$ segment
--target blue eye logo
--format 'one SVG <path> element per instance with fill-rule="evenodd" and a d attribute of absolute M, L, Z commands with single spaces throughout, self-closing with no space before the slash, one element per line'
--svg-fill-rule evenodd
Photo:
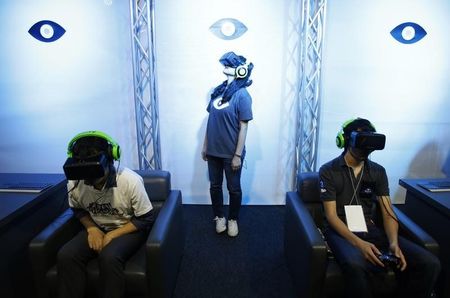
<path fill-rule="evenodd" d="M 424 29 L 424 28 L 417 24 L 413 22 L 406 22 L 397 26 L 390 32 L 393 37 L 398 41 L 405 44 L 412 44 L 417 42 L 423 38 L 427 33 Z"/>
<path fill-rule="evenodd" d="M 243 23 L 236 19 L 230 18 L 224 18 L 217 21 L 209 28 L 211 32 L 221 39 L 227 40 L 231 40 L 236 39 L 243 35 L 248 29 Z"/>
<path fill-rule="evenodd" d="M 29 34 L 38 40 L 44 42 L 53 42 L 59 39 L 66 32 L 65 29 L 58 24 L 52 21 L 48 20 L 43 20 L 34 24 L 29 30 Z"/>

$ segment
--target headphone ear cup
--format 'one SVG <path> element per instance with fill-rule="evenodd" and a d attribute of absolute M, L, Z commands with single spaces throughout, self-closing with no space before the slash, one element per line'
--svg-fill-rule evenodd
<path fill-rule="evenodd" d="M 247 76 L 248 70 L 246 65 L 240 65 L 242 66 L 238 66 L 235 71 L 235 74 L 237 78 L 245 78 Z"/>
<path fill-rule="evenodd" d="M 341 131 L 343 130 L 339 131 L 336 137 L 336 146 L 341 149 L 345 147 L 345 139 L 343 131 Z"/>
<path fill-rule="evenodd" d="M 349 124 L 356 120 L 357 119 L 349 119 L 343 123 L 341 130 L 339 131 L 336 137 L 336 146 L 341 149 L 342 148 L 344 148 L 346 144 L 345 145 L 346 140 L 345 139 L 345 135 L 344 131 Z"/>
<path fill-rule="evenodd" d="M 120 158 L 121 151 L 120 150 L 120 146 L 118 145 L 113 145 L 111 149 L 111 155 L 114 160 L 119 160 Z"/>

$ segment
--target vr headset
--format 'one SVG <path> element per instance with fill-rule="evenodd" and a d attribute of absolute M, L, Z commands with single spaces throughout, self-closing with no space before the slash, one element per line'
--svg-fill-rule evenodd
<path fill-rule="evenodd" d="M 75 157 L 68 157 L 63 167 L 63 169 L 67 180 L 90 180 L 100 178 L 104 176 L 107 171 L 108 165 L 108 161 L 106 155 L 103 153 L 89 158 L 84 159 L 80 159 Z"/>
<path fill-rule="evenodd" d="M 229 67 L 236 68 L 241 65 L 245 64 L 246 60 L 247 59 L 242 56 L 239 56 L 237 55 L 233 52 L 226 52 L 219 60 L 219 62 L 223 65 Z"/>
<path fill-rule="evenodd" d="M 366 151 L 383 150 L 385 146 L 386 136 L 382 134 L 371 132 L 361 132 L 353 131 L 350 136 L 350 141 L 349 145 L 353 148 L 360 149 Z"/>

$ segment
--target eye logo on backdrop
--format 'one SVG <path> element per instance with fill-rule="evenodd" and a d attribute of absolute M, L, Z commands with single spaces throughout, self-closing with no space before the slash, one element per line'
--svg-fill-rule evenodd
<path fill-rule="evenodd" d="M 231 40 L 236 39 L 243 35 L 248 29 L 243 23 L 236 19 L 232 18 L 224 18 L 217 21 L 209 28 L 212 33 L 218 37 L 225 40 Z"/>
<path fill-rule="evenodd" d="M 421 40 L 427 33 L 424 28 L 419 25 L 419 24 L 412 22 L 406 22 L 401 24 L 400 24 L 393 29 L 390 33 L 395 39 L 401 43 L 408 44 L 412 44 L 417 42 Z"/>
<path fill-rule="evenodd" d="M 53 42 L 59 39 L 66 32 L 64 28 L 58 24 L 52 21 L 48 20 L 43 20 L 34 24 L 29 30 L 29 34 L 38 40 L 44 42 Z"/>

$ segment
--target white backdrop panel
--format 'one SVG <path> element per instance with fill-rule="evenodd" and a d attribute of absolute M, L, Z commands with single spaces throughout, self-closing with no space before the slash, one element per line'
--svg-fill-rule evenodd
<path fill-rule="evenodd" d="M 242 174 L 243 204 L 284 204 L 284 197 L 287 185 L 286 175 L 292 173 L 292 168 L 280 162 L 285 159 L 286 148 L 293 145 L 285 138 L 284 132 L 292 127 L 293 123 L 286 125 L 285 102 L 283 95 L 284 64 L 286 48 L 286 28 L 290 19 L 286 17 L 293 1 L 282 1 L 258 0 L 238 1 L 178 0 L 176 1 L 156 1 L 157 50 L 161 130 L 162 158 L 163 167 L 171 172 L 174 185 L 183 190 L 184 203 L 210 204 L 207 166 L 200 156 L 207 118 L 206 108 L 211 89 L 223 81 L 225 77 L 222 73 L 223 68 L 218 60 L 223 53 L 230 51 L 243 55 L 255 65 L 252 75 L 253 83 L 248 89 L 253 99 L 254 120 L 250 122 L 246 144 L 247 156 Z M 237 40 L 221 40 L 209 31 L 209 27 L 221 18 L 235 18 L 248 27 L 248 31 Z"/>
<path fill-rule="evenodd" d="M 87 130 L 103 130 L 115 138 L 123 149 L 122 165 L 133 167 L 136 163 L 136 148 L 134 108 L 132 93 L 132 71 L 130 45 L 130 27 L 128 1 L 114 1 L 114 5 L 106 5 L 104 1 L 80 0 L 53 1 L 49 0 L 26 0 L 22 1 L 0 1 L 0 12 L 2 41 L 0 45 L 0 101 L 2 106 L 0 110 L 0 171 L 5 172 L 62 172 L 62 166 L 66 158 L 66 145 L 76 133 Z M 62 26 L 67 31 L 60 39 L 50 43 L 40 42 L 27 32 L 33 24 L 42 20 L 50 20 Z"/>
<path fill-rule="evenodd" d="M 368 1 L 347 0 L 345 1 L 328 1 L 327 19 L 322 86 L 322 117 L 319 150 L 319 165 L 341 153 L 334 144 L 334 138 L 344 120 L 359 116 L 367 118 L 372 121 L 378 131 L 387 135 L 386 147 L 383 151 L 372 154 L 372 159 L 384 165 L 390 179 L 391 194 L 398 203 L 404 200 L 404 193 L 397 183 L 400 178 L 420 178 L 449 176 L 450 134 L 450 91 L 449 87 L 450 71 L 449 53 L 450 49 L 450 30 L 448 23 L 450 16 L 450 2 L 446 0 L 427 1 L 423 0 L 388 0 Z M 428 34 L 421 40 L 414 44 L 401 44 L 390 35 L 390 31 L 398 25 L 405 22 L 415 22 L 424 28 Z"/>
<path fill-rule="evenodd" d="M 273 1 L 268 0 L 226 1 L 156 0 L 157 58 L 163 168 L 172 172 L 173 187 L 183 190 L 184 203 L 209 203 L 207 168 L 200 155 L 207 116 L 206 107 L 210 90 L 224 79 L 218 59 L 224 52 L 232 50 L 245 56 L 254 63 L 253 85 L 248 88 L 253 98 L 254 120 L 250 123 L 247 144 L 247 159 L 242 178 L 245 204 L 284 204 L 284 193 L 292 187 L 295 127 L 295 102 L 298 55 L 297 41 L 300 11 L 297 0 Z M 5 172 L 61 172 L 68 140 L 79 131 L 95 129 L 103 130 L 116 138 L 123 150 L 122 165 L 137 168 L 137 164 L 128 1 L 114 1 L 108 6 L 103 0 L 25 1 L 1 1 L 0 17 L 2 21 L 0 51 L 0 171 Z M 356 116 L 366 117 L 373 121 L 379 131 L 388 135 L 386 150 L 372 154 L 374 160 L 386 166 L 390 179 L 391 195 L 399 202 L 404 197 L 398 186 L 398 179 L 404 177 L 441 177 L 450 174 L 449 74 L 450 30 L 447 23 L 450 16 L 450 2 L 443 0 L 388 0 L 368 1 L 344 0 L 328 2 L 322 81 L 322 105 L 318 164 L 322 164 L 340 153 L 334 144 L 335 135 L 343 121 Z M 238 39 L 229 41 L 220 40 L 208 30 L 219 18 L 235 17 L 250 29 Z M 65 35 L 55 43 L 41 43 L 26 32 L 34 23 L 45 19 L 55 21 L 67 30 Z M 396 25 L 408 21 L 416 22 L 429 32 L 422 40 L 412 45 L 400 44 L 388 34 Z"/>

